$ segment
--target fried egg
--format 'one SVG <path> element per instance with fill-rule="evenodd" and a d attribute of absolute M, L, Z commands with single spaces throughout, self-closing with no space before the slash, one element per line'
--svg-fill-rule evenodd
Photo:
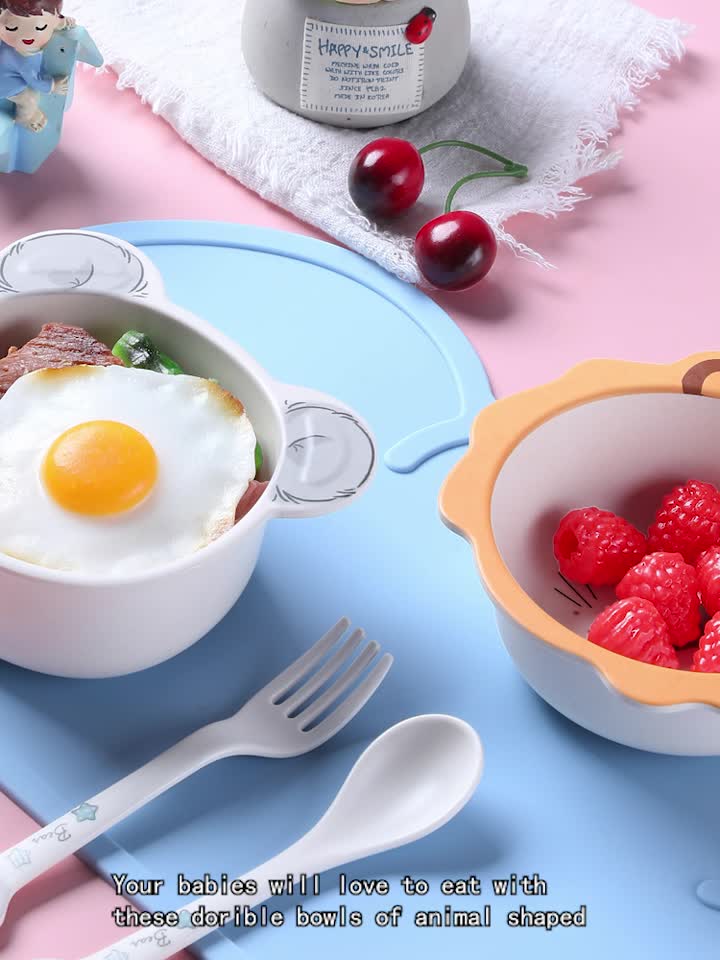
<path fill-rule="evenodd" d="M 236 507 L 255 474 L 255 432 L 241 403 L 214 382 L 186 375 L 169 376 L 149 371 L 119 367 L 81 366 L 37 371 L 17 379 L 0 403 L 0 552 L 43 567 L 93 574 L 131 574 L 195 553 L 234 525 Z"/>

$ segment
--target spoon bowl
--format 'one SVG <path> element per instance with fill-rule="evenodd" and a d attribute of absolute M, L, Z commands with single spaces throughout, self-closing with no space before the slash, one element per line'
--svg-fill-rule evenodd
<path fill-rule="evenodd" d="M 335 859 L 368 856 L 413 842 L 435 831 L 452 819 L 468 802 L 481 779 L 484 763 L 482 742 L 474 729 L 460 719 L 442 715 L 426 715 L 409 719 L 394 726 L 373 742 L 359 758 L 329 809 L 308 837 L 315 844 L 326 844 L 328 855 Z"/>

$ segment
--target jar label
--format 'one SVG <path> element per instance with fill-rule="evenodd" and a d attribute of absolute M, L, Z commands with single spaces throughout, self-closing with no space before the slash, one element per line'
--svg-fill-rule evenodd
<path fill-rule="evenodd" d="M 304 110 L 357 116 L 377 114 L 403 114 L 420 110 L 424 89 L 424 45 L 411 44 L 405 36 L 407 25 L 368 28 L 330 23 L 308 17 L 305 22 L 301 88 L 301 106 Z"/>

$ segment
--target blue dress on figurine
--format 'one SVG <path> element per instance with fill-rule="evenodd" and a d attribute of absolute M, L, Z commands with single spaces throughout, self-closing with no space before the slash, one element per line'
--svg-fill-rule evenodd
<path fill-rule="evenodd" d="M 5 99 L 16 96 L 28 87 L 34 90 L 44 93 L 51 93 L 53 86 L 53 78 L 43 72 L 43 61 L 44 57 L 42 52 L 28 56 L 24 56 L 5 43 L 0 41 L 0 98 Z"/>
<path fill-rule="evenodd" d="M 76 62 L 81 61 L 99 67 L 103 62 L 101 55 L 86 31 L 61 16 L 62 0 L 0 0 L 0 173 L 17 172 L 34 173 L 57 147 L 61 136 L 64 113 L 71 105 Z"/>

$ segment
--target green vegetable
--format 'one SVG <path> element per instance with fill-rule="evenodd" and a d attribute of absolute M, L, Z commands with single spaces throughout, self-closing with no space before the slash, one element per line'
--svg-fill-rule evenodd
<path fill-rule="evenodd" d="M 182 375 L 184 372 L 182 368 L 174 361 L 165 355 L 160 353 L 157 356 L 159 367 L 159 372 L 171 375 Z"/>
<path fill-rule="evenodd" d="M 177 363 L 165 355 L 159 352 L 152 340 L 145 334 L 131 329 L 121 337 L 112 349 L 113 355 L 120 359 L 126 367 L 149 370 L 170 375 L 181 375 L 184 371 Z"/>
<path fill-rule="evenodd" d="M 256 477 L 260 472 L 264 462 L 264 457 L 263 452 L 261 446 L 259 442 L 256 442 L 255 455 Z"/>

